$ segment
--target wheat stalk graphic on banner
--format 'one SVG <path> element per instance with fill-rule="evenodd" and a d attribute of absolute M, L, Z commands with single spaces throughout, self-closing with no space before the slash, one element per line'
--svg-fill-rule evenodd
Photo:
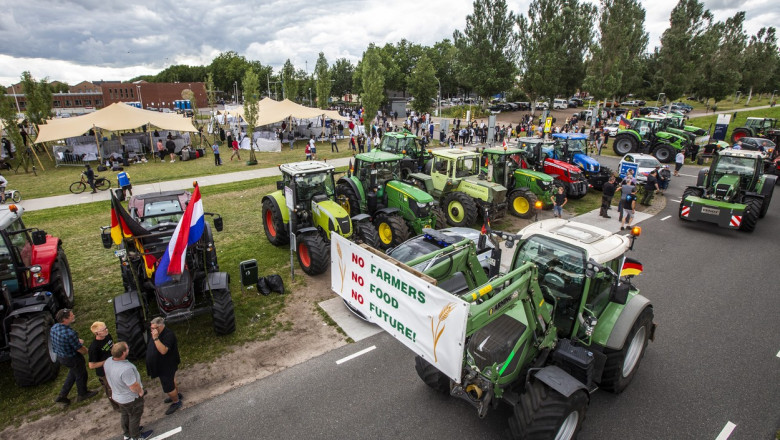
<path fill-rule="evenodd" d="M 339 257 L 339 264 L 341 280 L 341 287 L 340 291 L 343 292 L 343 286 L 345 278 L 345 272 L 346 268 L 343 264 L 342 253 L 341 248 L 338 242 L 336 242 L 336 245 L 337 253 Z"/>
<path fill-rule="evenodd" d="M 436 349 L 438 342 L 444 331 L 446 326 L 444 322 L 448 317 L 455 307 L 455 303 L 448 303 L 441 311 L 438 316 L 438 319 L 434 328 L 434 318 L 432 317 L 430 318 L 431 322 L 431 328 L 433 339 L 433 346 L 434 362 L 437 362 L 437 358 Z"/>

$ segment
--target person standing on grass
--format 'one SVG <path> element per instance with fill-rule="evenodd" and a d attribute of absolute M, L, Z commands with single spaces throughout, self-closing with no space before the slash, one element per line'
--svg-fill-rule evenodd
<path fill-rule="evenodd" d="M 232 162 L 234 156 L 240 161 L 241 160 L 240 156 L 238 140 L 234 139 L 233 138 L 231 146 L 232 148 L 232 153 L 230 159 Z"/>
<path fill-rule="evenodd" d="M 157 142 L 157 153 L 161 162 L 164 161 L 165 157 L 165 151 L 162 139 L 158 139 Z"/>
<path fill-rule="evenodd" d="M 679 176 L 679 172 L 682 167 L 683 167 L 685 158 L 685 153 L 684 149 L 680 149 L 677 153 L 675 157 L 675 165 L 674 176 Z"/>
<path fill-rule="evenodd" d="M 119 406 L 112 398 L 112 391 L 105 376 L 104 367 L 105 361 L 111 357 L 111 350 L 113 346 L 113 340 L 104 322 L 97 321 L 92 324 L 91 329 L 95 337 L 88 349 L 88 367 L 94 370 L 98 379 L 103 386 L 107 398 L 115 411 L 119 411 Z"/>
<path fill-rule="evenodd" d="M 216 139 L 211 147 L 214 155 L 215 165 L 216 166 L 218 166 L 222 164 L 219 151 L 219 145 Z"/>
<path fill-rule="evenodd" d="M 103 366 L 108 384 L 112 391 L 114 399 L 118 405 L 121 416 L 120 421 L 124 440 L 144 439 L 149 437 L 152 431 L 148 431 L 142 434 L 140 430 L 140 423 L 144 408 L 144 397 L 146 393 L 142 384 L 140 375 L 136 367 L 127 360 L 129 349 L 126 343 L 119 341 L 111 349 L 111 357 L 104 362 Z"/>
<path fill-rule="evenodd" d="M 564 205 L 568 202 L 568 200 L 564 192 L 564 188 L 559 185 L 557 193 L 550 198 L 553 203 L 553 211 L 554 217 L 562 218 L 562 209 Z"/>
<path fill-rule="evenodd" d="M 176 149 L 175 143 L 172 138 L 171 134 L 169 132 L 168 137 L 166 143 L 166 149 L 170 156 L 170 163 L 176 162 L 175 161 L 175 147 Z"/>
<path fill-rule="evenodd" d="M 312 155 L 310 145 L 308 142 L 305 147 L 305 160 L 312 160 Z"/>
<path fill-rule="evenodd" d="M 68 406 L 71 401 L 67 396 L 75 383 L 78 393 L 77 402 L 84 401 L 97 395 L 97 391 L 90 391 L 87 387 L 87 371 L 84 356 L 89 351 L 83 344 L 83 340 L 79 338 L 77 332 L 70 326 L 75 320 L 75 314 L 69 309 L 65 308 L 58 311 L 55 316 L 56 324 L 51 327 L 50 334 L 51 348 L 57 358 L 57 362 L 68 368 L 68 374 L 55 402 Z"/>
<path fill-rule="evenodd" d="M 172 414 L 182 407 L 182 394 L 179 393 L 175 377 L 180 361 L 177 339 L 173 331 L 167 328 L 162 317 L 156 317 L 150 322 L 151 339 L 147 348 L 146 358 L 147 372 L 151 378 L 159 377 L 163 392 L 170 396 L 163 402 L 172 404 L 164 414 L 168 415 Z"/>
<path fill-rule="evenodd" d="M 293 146 L 295 138 L 295 136 L 291 128 L 289 132 L 288 131 L 287 139 L 289 143 L 290 150 L 293 150 Z"/>
<path fill-rule="evenodd" d="M 338 152 L 337 140 L 337 136 L 335 132 L 336 131 L 332 132 L 330 137 L 331 143 L 331 148 L 332 152 Z"/>
<path fill-rule="evenodd" d="M 316 160 L 316 144 L 314 135 L 310 135 L 310 139 L 308 143 L 308 147 L 310 154 L 311 161 L 312 160 Z"/>

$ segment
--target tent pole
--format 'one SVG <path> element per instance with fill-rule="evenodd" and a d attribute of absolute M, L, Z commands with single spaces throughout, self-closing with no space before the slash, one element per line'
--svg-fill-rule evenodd
<path fill-rule="evenodd" d="M 44 151 L 46 151 L 48 157 L 54 162 L 54 160 L 52 156 L 49 152 L 48 150 L 49 146 L 49 142 L 45 142 L 43 143 L 44 147 Z"/>
<path fill-rule="evenodd" d="M 93 131 L 95 138 L 98 150 L 98 156 L 99 164 L 103 164 L 102 155 L 102 150 L 99 139 L 97 134 L 97 130 L 94 124 L 93 125 Z"/>
<path fill-rule="evenodd" d="M 156 149 L 155 151 L 156 146 L 154 145 L 154 141 L 152 135 L 153 132 L 150 130 L 151 126 L 151 122 L 147 122 L 147 132 L 149 136 L 150 142 L 150 152 L 152 155 L 152 162 L 154 162 L 155 153 Z"/>
<path fill-rule="evenodd" d="M 43 171 L 45 171 L 45 168 L 41 162 L 41 161 L 35 150 L 35 148 L 29 147 L 28 147 L 35 157 L 40 166 Z"/>

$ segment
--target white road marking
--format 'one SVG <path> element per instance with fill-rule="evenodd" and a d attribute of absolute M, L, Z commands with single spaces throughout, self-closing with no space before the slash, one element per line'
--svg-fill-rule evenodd
<path fill-rule="evenodd" d="M 682 201 L 680 200 L 670 200 L 675 203 L 679 203 Z"/>
<path fill-rule="evenodd" d="M 679 176 L 692 177 L 699 177 L 696 175 L 692 175 L 684 174 L 680 173 Z"/>
<path fill-rule="evenodd" d="M 779 358 L 780 358 L 780 351 L 779 351 L 776 356 Z"/>
<path fill-rule="evenodd" d="M 735 424 L 729 421 L 720 433 L 716 438 L 716 440 L 724 440 L 728 439 L 728 438 L 736 426 Z"/>
<path fill-rule="evenodd" d="M 373 346 L 372 346 L 358 352 L 336 361 L 337 366 L 338 365 L 353 359 L 369 352 L 375 349 L 377 347 Z"/>
<path fill-rule="evenodd" d="M 177 427 L 177 428 L 161 434 L 150 439 L 151 440 L 162 440 L 172 436 L 181 432 L 182 432 L 182 427 Z"/>
<path fill-rule="evenodd" d="M 664 221 L 672 217 L 670 216 L 672 215 L 669 215 L 661 219 L 661 221 Z"/>

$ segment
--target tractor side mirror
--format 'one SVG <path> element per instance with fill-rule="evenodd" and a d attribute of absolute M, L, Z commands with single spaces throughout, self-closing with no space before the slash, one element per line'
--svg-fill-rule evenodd
<path fill-rule="evenodd" d="M 46 237 L 47 235 L 45 231 L 37 230 L 31 232 L 33 245 L 42 245 L 46 243 Z"/>
<path fill-rule="evenodd" d="M 221 216 L 217 216 L 213 221 L 214 226 L 215 230 L 219 232 L 223 230 L 223 220 Z"/>
<path fill-rule="evenodd" d="M 104 249 L 108 249 L 112 248 L 113 240 L 111 236 L 111 232 L 110 227 L 101 227 L 101 239 Z"/>
<path fill-rule="evenodd" d="M 628 295 L 631 286 L 627 283 L 622 283 L 614 286 L 610 294 L 610 301 L 618 304 L 625 305 L 627 301 Z"/>
<path fill-rule="evenodd" d="M 283 180 L 280 180 L 276 182 L 276 186 L 277 190 L 283 190 L 285 185 Z"/>

